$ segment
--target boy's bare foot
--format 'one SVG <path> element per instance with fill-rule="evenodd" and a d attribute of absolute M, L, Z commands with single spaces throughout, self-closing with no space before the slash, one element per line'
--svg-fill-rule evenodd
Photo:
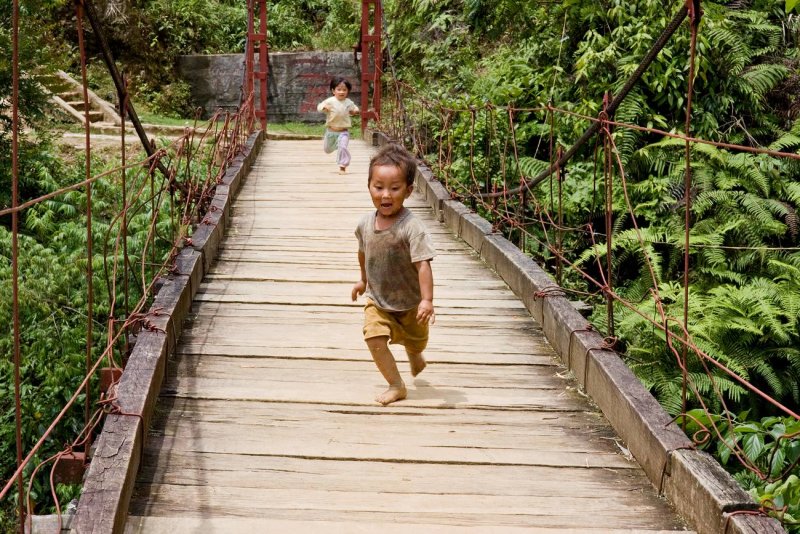
<path fill-rule="evenodd" d="M 404 384 L 400 384 L 399 386 L 391 386 L 384 392 L 375 398 L 376 401 L 384 406 L 397 401 L 405 399 L 407 396 L 407 390 Z"/>
<path fill-rule="evenodd" d="M 427 364 L 422 354 L 423 353 L 415 354 L 407 352 L 408 359 L 410 364 L 410 368 L 412 376 L 416 377 L 420 373 L 426 368 Z"/>
<path fill-rule="evenodd" d="M 339 174 L 346 174 L 346 167 L 339 166 Z"/>

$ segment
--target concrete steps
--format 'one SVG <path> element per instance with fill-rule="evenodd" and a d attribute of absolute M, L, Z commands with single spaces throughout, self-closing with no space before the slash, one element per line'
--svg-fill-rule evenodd
<path fill-rule="evenodd" d="M 75 121 L 85 125 L 87 118 L 90 124 L 105 122 L 118 127 L 122 122 L 113 104 L 109 103 L 98 96 L 91 90 L 87 91 L 89 108 L 87 113 L 82 84 L 63 71 L 58 71 L 53 75 L 38 76 L 38 81 L 50 95 L 51 102 L 59 108 L 69 117 Z"/>

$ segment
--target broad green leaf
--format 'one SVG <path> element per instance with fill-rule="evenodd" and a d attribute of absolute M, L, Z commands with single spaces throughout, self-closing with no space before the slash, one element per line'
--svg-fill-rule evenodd
<path fill-rule="evenodd" d="M 720 440 L 717 444 L 717 450 L 720 462 L 723 465 L 727 464 L 732 452 L 733 442 L 726 440 Z"/>
<path fill-rule="evenodd" d="M 784 424 L 776 424 L 771 430 L 770 428 L 769 434 L 776 439 L 776 440 L 782 436 L 786 434 L 786 429 Z"/>
<path fill-rule="evenodd" d="M 783 450 L 777 450 L 772 458 L 770 469 L 770 475 L 774 477 L 780 475 L 782 470 L 784 466 L 785 456 Z"/>
<path fill-rule="evenodd" d="M 800 456 L 800 442 L 796 439 L 783 448 L 785 452 L 787 460 L 791 462 L 795 462 Z"/>
<path fill-rule="evenodd" d="M 745 454 L 748 459 L 754 462 L 756 461 L 764 450 L 765 446 L 763 436 L 760 434 L 749 434 L 743 438 L 743 449 Z"/>

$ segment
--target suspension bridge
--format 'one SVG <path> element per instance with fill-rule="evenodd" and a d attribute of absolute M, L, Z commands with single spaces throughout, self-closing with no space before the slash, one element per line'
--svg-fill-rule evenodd
<path fill-rule="evenodd" d="M 437 319 L 426 354 L 429 367 L 413 380 L 404 361 L 400 366 L 409 386 L 408 398 L 384 408 L 372 400 L 385 386 L 361 337 L 361 303 L 350 302 L 350 288 L 358 273 L 354 228 L 360 217 L 372 209 L 366 183 L 368 158 L 388 137 L 365 127 L 381 116 L 381 2 L 363 0 L 361 103 L 363 140 L 352 143 L 354 160 L 344 176 L 317 141 L 266 140 L 266 3 L 251 1 L 244 104 L 235 116 L 215 116 L 207 133 L 188 133 L 169 150 L 158 150 L 146 140 L 132 106 L 127 111 L 149 157 L 132 178 L 122 172 L 122 210 L 109 227 L 118 229 L 117 249 L 126 249 L 128 213 L 149 208 L 153 219 L 140 260 L 143 296 L 126 307 L 119 320 L 112 300 L 106 351 L 97 359 L 87 347 L 87 375 L 68 405 L 86 392 L 86 428 L 66 450 L 49 459 L 56 466 L 88 466 L 76 510 L 65 516 L 36 517 L 19 510 L 31 532 L 117 533 L 260 532 L 450 532 L 669 533 L 774 533 L 783 532 L 708 454 L 698 450 L 541 267 L 438 181 L 421 162 L 409 207 L 427 225 L 439 254 L 433 262 Z M 550 166 L 514 190 L 476 192 L 476 200 L 521 194 L 559 170 L 587 139 L 605 134 L 611 154 L 610 117 L 663 43 L 700 4 L 687 1 L 627 83 L 569 151 L 554 156 Z M 14 188 L 12 207 L 0 212 L 13 218 L 14 359 L 17 370 L 21 361 L 16 240 L 19 212 L 65 191 L 55 192 L 20 205 Z M 159 212 L 169 212 L 172 251 L 157 271 L 153 242 Z M 15 482 L 24 495 L 21 473 L 65 413 L 67 406 L 24 459 L 18 439 L 18 471 L 2 490 L 1 499 Z M 134 279 L 126 252 L 113 255 L 110 280 Z M 199 178 L 190 166 L 196 146 L 214 163 Z M 99 409 L 91 416 L 90 378 L 101 374 Z M 100 177 L 90 176 L 87 110 L 87 179 L 66 189 L 90 188 Z M 122 102 L 127 102 L 124 83 L 107 57 Z M 92 317 L 92 261 L 88 261 L 88 316 Z M 20 420 L 19 377 L 15 377 L 16 417 Z M 124 355 L 124 370 L 113 358 Z"/>
<path fill-rule="evenodd" d="M 781 532 L 771 519 L 734 512 L 755 507 L 709 457 L 692 449 L 691 444 L 601 339 L 541 271 L 469 210 L 445 197 L 423 168 L 409 206 L 427 224 L 440 255 L 434 260 L 436 323 L 427 353 L 428 368 L 409 382 L 409 399 L 382 408 L 372 400 L 384 385 L 360 336 L 361 304 L 349 302 L 349 289 L 358 272 L 353 230 L 360 215 L 372 208 L 365 184 L 371 144 L 356 141 L 351 172 L 343 177 L 316 141 L 269 141 L 241 161 L 250 160 L 222 191 L 232 204 L 219 203 L 217 228 L 207 225 L 181 269 L 193 302 L 167 289 L 155 330 L 142 335 L 119 385 L 120 411 L 127 412 L 124 390 L 142 406 L 157 404 L 146 424 L 129 414 L 111 414 L 87 475 L 83 496 L 70 526 L 77 532 L 167 533 L 256 531 L 401 532 L 413 527 L 424 532 L 769 532 Z M 182 327 L 172 358 L 166 359 L 163 346 L 174 343 Z M 196 271 L 208 270 L 201 283 Z"/>
<path fill-rule="evenodd" d="M 253 166 L 233 206 L 230 226 L 217 262 L 200 286 L 174 361 L 170 362 L 131 503 L 126 532 L 254 531 L 399 532 L 412 528 L 428 532 L 461 532 L 480 527 L 501 533 L 533 528 L 580 532 L 598 528 L 606 532 L 682 530 L 682 522 L 658 495 L 599 412 L 579 392 L 525 308 L 498 276 L 483 264 L 476 253 L 441 225 L 419 196 L 409 206 L 427 223 L 440 253 L 435 261 L 437 322 L 427 355 L 429 367 L 412 382 L 408 400 L 385 407 L 375 406 L 374 397 L 385 387 L 361 338 L 361 305 L 349 302 L 349 289 L 358 275 L 353 231 L 360 215 L 371 209 L 365 181 L 370 147 L 357 145 L 351 173 L 342 177 L 317 142 L 268 142 Z"/>
<path fill-rule="evenodd" d="M 351 172 L 343 177 L 316 141 L 268 141 L 252 166 L 232 207 L 226 236 L 219 246 L 219 256 L 200 284 L 173 357 L 166 364 L 163 382 L 134 485 L 124 532 L 277 532 L 298 531 L 353 532 L 403 532 L 411 528 L 431 532 L 551 530 L 561 532 L 667 532 L 684 530 L 684 522 L 659 495 L 608 422 L 580 390 L 521 301 L 471 248 L 440 223 L 419 192 L 409 205 L 428 225 L 440 255 L 434 261 L 437 319 L 427 357 L 430 366 L 410 383 L 409 399 L 384 408 L 372 401 L 384 386 L 360 334 L 361 304 L 349 302 L 349 287 L 358 275 L 353 230 L 360 216 L 371 208 L 365 180 L 370 146 L 356 143 Z M 76 518 L 78 531 L 92 531 L 83 525 L 97 510 Z"/>

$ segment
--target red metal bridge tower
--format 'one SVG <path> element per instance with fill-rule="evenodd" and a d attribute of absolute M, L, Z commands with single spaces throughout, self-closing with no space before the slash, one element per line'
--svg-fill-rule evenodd
<path fill-rule="evenodd" d="M 260 119 L 261 129 L 266 131 L 267 119 L 268 75 L 267 12 L 266 0 L 248 0 L 248 25 L 247 42 L 245 54 L 246 83 L 245 100 L 251 97 L 255 98 L 254 89 L 257 78 L 259 91 L 258 100 L 253 102 L 255 118 Z M 258 32 L 255 31 L 255 22 L 258 18 Z M 256 70 L 256 56 L 258 68 Z"/>
<path fill-rule="evenodd" d="M 361 33 L 360 47 L 361 51 L 361 106 L 361 125 L 362 133 L 370 119 L 379 120 L 380 116 L 381 93 L 382 55 L 382 45 L 381 41 L 383 16 L 381 0 L 362 0 Z"/>

